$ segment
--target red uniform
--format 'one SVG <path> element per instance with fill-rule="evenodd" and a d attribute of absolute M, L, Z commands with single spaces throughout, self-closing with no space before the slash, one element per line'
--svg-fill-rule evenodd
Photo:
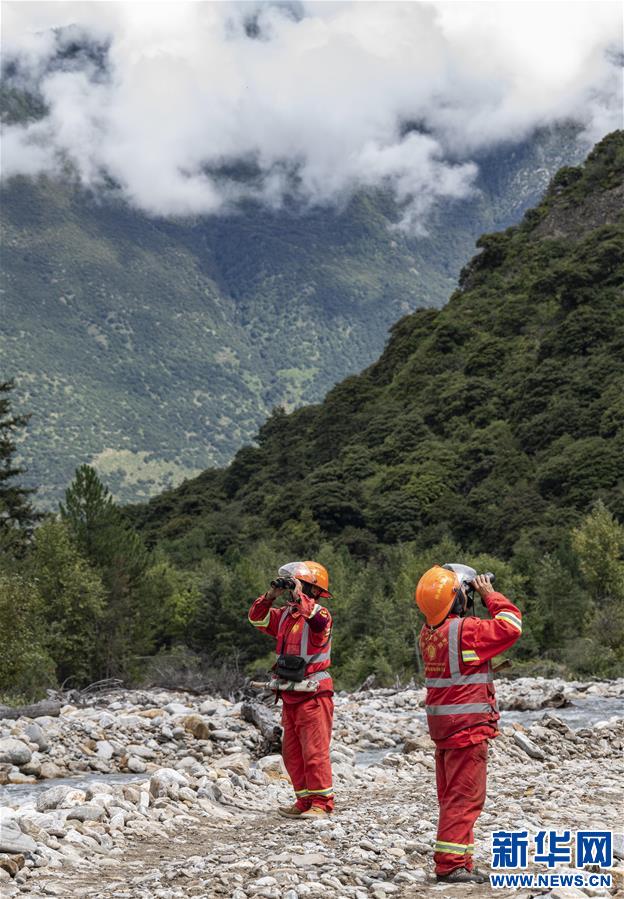
<path fill-rule="evenodd" d="M 521 614 L 516 606 L 500 593 L 493 592 L 484 597 L 491 619 L 450 615 L 437 627 L 423 626 L 419 641 L 425 667 L 427 691 L 426 708 L 429 731 L 436 744 L 436 777 L 440 811 L 434 857 L 437 874 L 447 874 L 456 868 L 472 869 L 473 829 L 486 798 L 487 741 L 498 735 L 497 722 L 499 718 L 490 660 L 514 644 L 522 632 Z"/>
<path fill-rule="evenodd" d="M 280 690 L 278 695 L 282 697 L 283 757 L 297 797 L 296 805 L 303 811 L 315 805 L 331 813 L 334 806 L 331 765 L 329 751 L 331 739 L 333 715 L 333 682 L 328 670 L 331 663 L 331 640 L 332 618 L 327 609 L 314 602 L 306 617 L 298 608 L 271 608 L 271 601 L 262 595 L 253 604 L 249 612 L 249 621 L 253 626 L 277 639 L 276 655 L 285 654 L 302 656 L 306 659 L 305 678 L 319 681 L 318 690 L 313 693 Z"/>

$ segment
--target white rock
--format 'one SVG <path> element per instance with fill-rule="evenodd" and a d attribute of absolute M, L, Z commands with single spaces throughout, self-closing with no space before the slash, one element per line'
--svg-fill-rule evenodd
<path fill-rule="evenodd" d="M 96 742 L 96 753 L 97 757 L 103 760 L 108 761 L 113 757 L 114 753 L 114 747 L 109 741 L 105 740 L 101 740 Z"/>
<path fill-rule="evenodd" d="M 179 715 L 185 715 L 190 714 L 194 711 L 190 707 L 177 702 L 172 702 L 164 707 L 164 710 L 172 716 Z"/>
<path fill-rule="evenodd" d="M 0 763 L 9 763 L 13 765 L 20 766 L 31 761 L 32 753 L 28 746 L 21 740 L 10 737 L 0 739 Z"/>
<path fill-rule="evenodd" d="M 37 844 L 33 838 L 22 831 L 19 825 L 19 820 L 15 811 L 7 808 L 0 808 L 0 852 L 9 854 L 30 853 L 37 849 Z"/>
<path fill-rule="evenodd" d="M 38 747 L 40 751 L 46 751 L 49 747 L 49 743 L 42 727 L 37 722 L 30 722 L 24 729 L 23 733 L 31 743 L 35 743 Z"/>
<path fill-rule="evenodd" d="M 516 744 L 517 745 L 532 758 L 539 760 L 544 760 L 546 757 L 544 752 L 524 734 L 518 731 L 514 731 L 513 739 Z"/>
<path fill-rule="evenodd" d="M 167 796 L 173 786 L 188 786 L 188 779 L 180 772 L 171 768 L 163 768 L 155 771 L 150 780 L 149 789 L 150 794 L 156 798 Z"/>
<path fill-rule="evenodd" d="M 127 766 L 128 770 L 134 773 L 144 773 L 147 767 L 145 762 L 140 758 L 136 756 L 130 756 L 127 762 Z"/>
<path fill-rule="evenodd" d="M 66 785 L 60 785 L 50 788 L 39 794 L 37 801 L 37 811 L 42 812 L 56 808 L 62 803 L 66 795 L 72 792 L 72 788 Z"/>
<path fill-rule="evenodd" d="M 86 805 L 77 806 L 71 809 L 70 810 L 67 815 L 67 820 L 78 820 L 83 822 L 88 821 L 99 821 L 106 815 L 103 807 L 97 804 L 84 804 Z"/>

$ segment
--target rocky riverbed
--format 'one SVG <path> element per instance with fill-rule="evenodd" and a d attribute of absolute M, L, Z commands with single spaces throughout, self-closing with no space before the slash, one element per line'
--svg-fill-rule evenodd
<path fill-rule="evenodd" d="M 113 691 L 87 707 L 64 706 L 59 717 L 0 721 L 0 860 L 1 895 L 121 897 L 215 897 L 285 899 L 320 896 L 364 899 L 394 896 L 490 895 L 489 887 L 441 887 L 431 879 L 431 847 L 435 838 L 436 810 L 433 753 L 424 722 L 422 688 L 337 694 L 332 753 L 337 802 L 336 814 L 326 821 L 294 822 L 278 818 L 274 809 L 292 800 L 289 784 L 279 756 L 266 755 L 265 735 L 245 719 L 244 705 L 219 698 L 161 691 Z M 500 680 L 498 692 L 502 709 L 532 709 L 539 719 L 525 726 L 517 721 L 502 725 L 502 736 L 492 743 L 488 802 L 477 828 L 477 861 L 487 868 L 489 832 L 494 829 L 622 829 L 624 784 L 624 711 L 575 731 L 564 722 L 565 705 L 604 701 L 611 711 L 624 696 L 624 680 L 593 684 L 536 679 Z M 624 890 L 622 848 L 619 838 L 614 883 Z M 587 896 L 573 888 L 558 899 Z"/>

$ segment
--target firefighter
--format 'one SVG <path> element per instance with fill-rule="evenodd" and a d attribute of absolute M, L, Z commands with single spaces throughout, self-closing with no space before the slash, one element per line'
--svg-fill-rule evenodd
<path fill-rule="evenodd" d="M 313 561 L 290 563 L 280 568 L 269 590 L 254 602 L 249 612 L 249 621 L 254 627 L 276 638 L 276 658 L 271 686 L 282 700 L 283 758 L 294 788 L 296 800 L 292 806 L 278 809 L 280 816 L 291 818 L 320 818 L 332 813 L 334 806 L 330 750 L 333 716 L 333 681 L 330 673 L 332 616 L 317 600 L 330 597 L 327 569 Z M 285 607 L 273 608 L 274 601 L 285 593 L 287 600 Z"/>
<path fill-rule="evenodd" d="M 416 589 L 416 603 L 427 619 L 418 639 L 425 668 L 426 709 L 429 732 L 435 744 L 436 777 L 439 808 L 438 828 L 434 854 L 435 868 L 438 881 L 453 883 L 485 883 L 487 877 L 473 868 L 474 835 L 473 828 L 485 802 L 488 742 L 499 734 L 497 723 L 499 716 L 493 682 L 491 659 L 513 645 L 522 632 L 521 612 L 503 594 L 494 591 L 491 574 L 480 575 L 472 568 L 458 563 L 432 567 L 421 577 Z M 484 620 L 469 613 L 475 589 L 491 617 Z"/>

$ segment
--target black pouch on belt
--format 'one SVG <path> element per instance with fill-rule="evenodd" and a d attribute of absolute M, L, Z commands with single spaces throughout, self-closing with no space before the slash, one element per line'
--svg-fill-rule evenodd
<path fill-rule="evenodd" d="M 286 654 L 280 654 L 273 670 L 276 676 L 292 681 L 299 682 L 303 680 L 305 675 L 306 661 L 303 657 Z"/>

